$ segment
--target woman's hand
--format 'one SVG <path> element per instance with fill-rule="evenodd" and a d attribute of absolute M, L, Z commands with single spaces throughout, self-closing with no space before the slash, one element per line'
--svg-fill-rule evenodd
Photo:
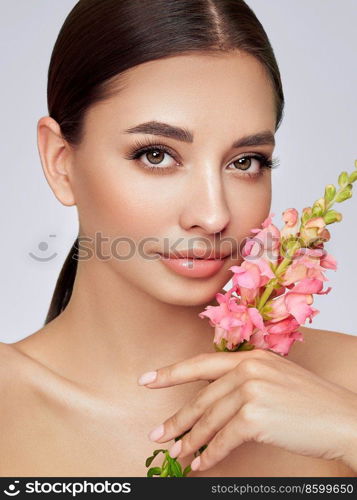
<path fill-rule="evenodd" d="M 156 380 L 145 386 L 151 388 L 160 388 L 200 380 L 213 381 L 197 393 L 194 398 L 172 416 L 163 422 L 164 434 L 159 438 L 151 438 L 159 444 L 168 441 L 190 429 L 170 450 L 170 456 L 180 458 L 195 452 L 204 445 L 209 445 L 191 464 L 192 470 L 207 470 L 227 456 L 230 452 L 244 442 L 253 441 L 277 446 L 297 454 L 324 459 L 341 459 L 349 465 L 349 455 L 352 451 L 351 436 L 356 436 L 357 408 L 357 394 L 343 387 L 326 380 L 295 363 L 273 352 L 256 348 L 250 351 L 224 352 L 207 353 L 158 369 Z"/>

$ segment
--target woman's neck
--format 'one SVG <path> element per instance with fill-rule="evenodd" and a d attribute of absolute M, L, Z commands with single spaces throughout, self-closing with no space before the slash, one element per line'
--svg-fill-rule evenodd
<path fill-rule="evenodd" d="M 91 272 L 92 266 L 85 269 L 79 265 L 71 297 L 66 309 L 56 318 L 44 328 L 50 351 L 45 356 L 52 356 L 51 363 L 68 378 L 89 387 L 95 392 L 108 396 L 123 395 L 123 390 L 142 394 L 142 387 L 137 385 L 137 379 L 143 373 L 187 359 L 203 352 L 214 352 L 213 341 L 214 331 L 206 319 L 199 318 L 198 314 L 205 309 L 206 304 L 198 306 L 178 306 L 163 302 L 133 286 L 104 265 L 101 272 Z M 208 304 L 216 304 L 215 297 Z"/>

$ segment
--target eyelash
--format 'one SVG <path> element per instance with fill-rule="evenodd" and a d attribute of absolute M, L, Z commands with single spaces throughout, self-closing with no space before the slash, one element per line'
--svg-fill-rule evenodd
<path fill-rule="evenodd" d="M 159 150 L 169 155 L 177 162 L 174 153 L 167 147 L 161 144 L 154 143 L 149 140 L 145 143 L 144 143 L 137 139 L 125 159 L 130 160 L 136 160 L 146 153 Z M 237 176 L 249 178 L 257 178 L 264 174 L 264 169 L 272 169 L 276 168 L 280 165 L 279 158 L 268 158 L 268 156 L 262 153 L 246 154 L 230 163 L 234 163 L 242 159 L 250 158 L 257 159 L 261 165 L 258 172 L 254 173 L 245 172 L 243 169 L 239 175 Z M 172 171 L 177 169 L 177 166 L 163 167 L 150 166 L 142 163 L 143 168 L 151 171 L 153 174 L 164 175 Z"/>

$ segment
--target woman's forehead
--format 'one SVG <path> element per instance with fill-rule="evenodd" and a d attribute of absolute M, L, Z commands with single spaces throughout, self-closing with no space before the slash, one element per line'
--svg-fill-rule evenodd
<path fill-rule="evenodd" d="M 219 56 L 196 54 L 175 56 L 148 62 L 135 67 L 126 72 L 122 81 L 118 77 L 118 91 L 111 97 L 92 108 L 92 114 L 96 121 L 102 117 L 108 125 L 112 122 L 123 128 L 153 120 L 164 122 L 182 123 L 195 129 L 202 129 L 203 124 L 207 127 L 210 122 L 219 123 L 223 121 L 230 127 L 239 122 L 249 123 L 249 128 L 274 128 L 276 116 L 275 98 L 273 88 L 264 68 L 260 62 L 251 56 L 238 53 L 224 53 Z"/>

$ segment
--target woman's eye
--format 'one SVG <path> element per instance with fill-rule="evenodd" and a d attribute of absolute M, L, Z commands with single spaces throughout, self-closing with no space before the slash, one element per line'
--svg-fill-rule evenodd
<path fill-rule="evenodd" d="M 243 171 L 249 170 L 254 170 L 258 171 L 261 167 L 262 160 L 257 159 L 256 157 L 251 156 L 247 156 L 238 159 L 232 162 L 232 166 L 233 164 L 236 170 L 237 169 Z M 257 168 L 255 169 L 252 168 L 252 163 L 255 161 L 257 164 Z"/>
<path fill-rule="evenodd" d="M 168 168 L 173 167 L 177 164 L 170 154 L 162 150 L 153 148 L 153 149 L 142 152 L 137 158 L 145 164 L 146 164 L 144 160 L 147 160 L 149 166 L 159 166 L 159 168 Z"/>

